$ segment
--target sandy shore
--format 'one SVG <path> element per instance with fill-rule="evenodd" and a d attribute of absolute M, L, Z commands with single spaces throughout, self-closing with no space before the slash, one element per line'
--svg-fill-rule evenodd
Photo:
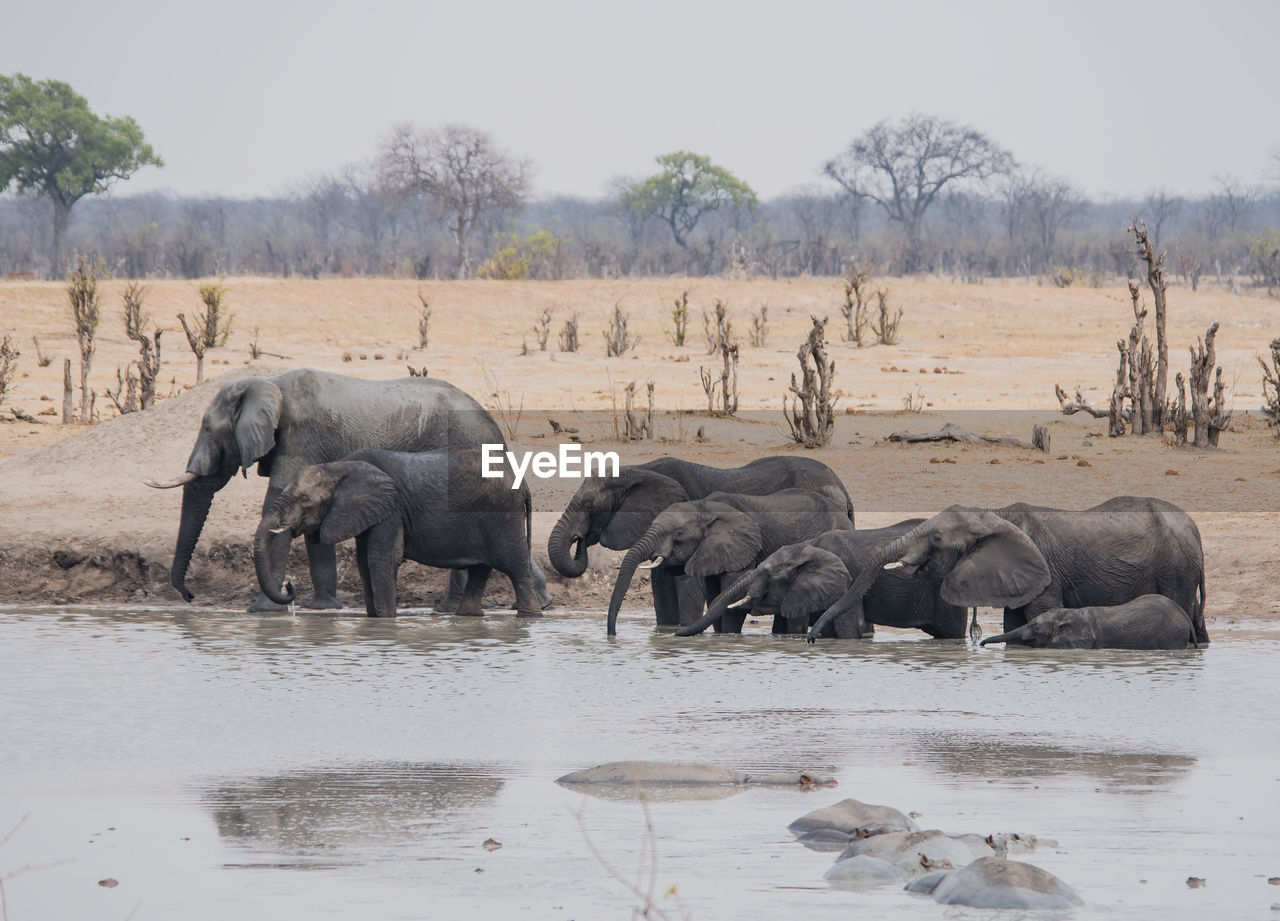
<path fill-rule="evenodd" d="M 894 303 L 904 309 L 900 345 L 861 348 L 839 341 L 841 289 L 837 280 L 731 282 L 717 279 L 554 283 L 331 281 L 236 278 L 225 280 L 234 327 L 229 344 L 206 357 L 206 375 L 264 373 L 307 366 L 372 378 L 395 377 L 421 366 L 478 396 L 521 446 L 540 449 L 555 444 L 547 419 L 579 429 L 579 439 L 635 462 L 669 453 L 706 463 L 730 466 L 767 453 L 799 451 L 787 438 L 780 407 L 811 313 L 826 317 L 843 410 L 832 445 L 813 454 L 837 470 L 853 495 L 859 526 L 875 526 L 957 503 L 996 506 L 1016 501 L 1080 508 L 1125 492 L 1169 499 L 1189 511 L 1201 528 L 1206 553 L 1209 625 L 1280 617 L 1280 564 L 1273 549 L 1280 446 L 1258 415 L 1261 376 L 1254 358 L 1278 332 L 1280 309 L 1274 299 L 1171 289 L 1171 369 L 1186 370 L 1186 347 L 1215 319 L 1221 322 L 1217 356 L 1234 394 L 1235 428 L 1214 452 L 1173 448 L 1154 438 L 1107 439 L 1103 422 L 1058 413 L 1052 387 L 1082 385 L 1094 402 L 1105 402 L 1114 376 L 1115 343 L 1133 322 L 1124 288 L 1056 289 L 1011 282 L 974 286 L 886 279 Z M 59 284 L 0 282 L 0 328 L 23 351 L 19 373 L 0 413 L 19 407 L 45 423 L 0 422 L 0 602 L 181 602 L 167 584 L 181 496 L 145 488 L 140 479 L 180 474 L 216 380 L 194 389 L 194 362 L 174 317 L 197 307 L 196 281 L 156 281 L 148 287 L 147 307 L 165 329 L 161 392 L 175 394 L 146 413 L 118 417 L 101 391 L 135 352 L 118 319 L 120 282 L 103 283 L 103 315 L 93 373 L 100 423 L 64 426 L 47 409 L 61 407 L 62 358 L 78 358 Z M 254 476 L 233 481 L 216 499 L 189 576 L 199 604 L 240 605 L 253 596 L 249 546 L 265 484 Z M 699 310 L 726 298 L 742 346 L 738 420 L 707 418 L 698 365 L 719 367 L 706 353 Z M 948 420 L 985 434 L 1028 438 L 1034 422 L 1049 425 L 1053 449 L 1047 454 L 1016 447 L 886 443 L 889 432 L 934 430 Z M 614 436 L 624 385 L 655 380 L 657 440 L 622 444 Z M 613 554 L 596 552 L 587 578 L 552 587 L 562 604 L 596 606 L 608 597 Z M 535 554 L 545 562 L 545 539 L 576 483 L 535 481 Z M 618 303 L 641 342 L 624 357 L 606 358 L 600 332 Z M 443 580 L 412 564 L 403 570 L 405 604 L 429 604 Z M 677 349 L 668 338 L 670 299 L 687 288 L 692 309 L 687 345 Z M 578 314 L 582 347 L 577 354 L 557 352 L 555 334 L 572 313 Z M 768 303 L 770 331 L 764 348 L 746 344 L 751 312 Z M 416 350 L 419 290 L 433 304 L 429 348 Z M 541 309 L 553 310 L 550 351 L 539 351 L 533 326 Z M 354 603 L 359 582 L 345 553 L 341 588 Z M 288 357 L 249 362 L 247 350 L 256 330 L 261 349 Z M 510 601 L 510 587 L 495 579 L 491 601 Z M 54 361 L 38 368 L 31 336 Z M 292 571 L 302 587 L 306 569 L 298 550 Z M 924 412 L 903 411 L 907 396 Z"/>

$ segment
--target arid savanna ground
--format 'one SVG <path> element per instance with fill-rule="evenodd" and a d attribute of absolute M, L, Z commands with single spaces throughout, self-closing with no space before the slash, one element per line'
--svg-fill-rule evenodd
<path fill-rule="evenodd" d="M 710 464 L 732 465 L 765 453 L 803 450 L 790 443 L 780 408 L 811 315 L 828 316 L 828 348 L 836 363 L 841 412 L 832 445 L 813 454 L 839 472 L 854 499 L 859 526 L 883 524 L 957 503 L 994 506 L 1019 501 L 1079 508 L 1124 493 L 1164 497 L 1188 510 L 1201 527 L 1206 554 L 1210 626 L 1280 616 L 1280 561 L 1274 548 L 1280 445 L 1260 416 L 1261 374 L 1255 358 L 1280 331 L 1280 303 L 1265 296 L 1170 288 L 1170 373 L 1188 367 L 1187 349 L 1213 320 L 1221 322 L 1217 349 L 1236 415 L 1218 450 L 1175 448 L 1156 438 L 1107 439 L 1105 421 L 1059 414 L 1054 383 L 1105 404 L 1115 377 L 1116 344 L 1133 323 L 1125 286 L 1060 289 L 1017 280 L 971 285 L 882 278 L 902 316 L 899 345 L 858 347 L 840 340 L 842 289 L 839 279 L 735 282 L 721 279 L 533 282 L 225 279 L 233 326 L 228 344 L 206 356 L 205 378 L 308 366 L 372 378 L 394 377 L 423 366 L 478 397 L 524 448 L 554 445 L 548 418 L 575 429 L 584 443 L 620 451 L 625 464 L 669 453 Z M 22 351 L 18 373 L 0 412 L 0 601 L 117 601 L 181 603 L 166 582 L 181 495 L 145 488 L 142 476 L 169 478 L 183 471 L 202 411 L 216 384 L 193 389 L 196 366 L 175 316 L 199 310 L 198 281 L 158 280 L 147 285 L 146 307 L 164 331 L 161 393 L 174 395 L 146 413 L 119 418 L 102 392 L 137 351 L 120 322 L 121 281 L 102 282 L 102 316 L 92 377 L 100 423 L 61 426 L 62 359 L 71 357 L 78 382 L 78 353 L 61 284 L 25 281 L 0 281 L 0 328 Z M 217 497 L 190 575 L 199 602 L 239 605 L 251 598 L 248 550 L 265 483 L 253 476 L 230 485 Z M 709 419 L 698 367 L 719 368 L 719 358 L 707 355 L 700 315 L 726 300 L 741 347 L 738 420 Z M 930 431 L 949 421 L 983 434 L 1029 438 L 1033 423 L 1048 423 L 1053 441 L 1049 454 L 1016 447 L 886 443 L 890 431 Z M 655 381 L 657 439 L 624 445 L 614 436 L 625 384 Z M 576 483 L 535 480 L 535 552 L 545 561 L 545 539 Z M 598 552 L 588 579 L 552 590 L 570 605 L 595 604 L 608 595 L 610 554 Z M 602 334 L 617 304 L 640 343 L 623 357 L 606 357 Z M 668 338 L 672 299 L 687 289 L 691 311 L 687 344 L 677 349 Z M 405 568 L 406 601 L 429 601 L 438 582 Z M 581 348 L 571 355 L 557 350 L 556 334 L 573 313 L 579 318 Z M 749 345 L 750 313 L 767 304 L 769 329 L 764 347 Z M 428 348 L 418 349 L 419 291 L 432 305 Z M 543 308 L 553 312 L 548 350 L 540 352 L 533 326 Z M 43 425 L 12 421 L 10 407 L 35 415 Z M 279 355 L 248 363 L 254 334 L 262 351 Z M 54 361 L 39 368 L 32 335 Z M 359 587 L 348 564 L 343 586 Z M 509 590 L 499 582 L 492 594 L 499 603 Z M 299 554 L 294 579 L 306 582 Z"/>

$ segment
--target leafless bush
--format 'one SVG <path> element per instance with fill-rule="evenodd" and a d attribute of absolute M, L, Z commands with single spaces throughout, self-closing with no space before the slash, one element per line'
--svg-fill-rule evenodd
<path fill-rule="evenodd" d="M 133 362 L 128 362 L 123 372 L 118 364 L 116 373 L 117 381 L 117 387 L 114 392 L 108 388 L 104 390 L 105 395 L 111 399 L 117 410 L 121 415 L 139 411 L 139 385 L 138 378 L 134 371 Z"/>
<path fill-rule="evenodd" d="M 646 383 L 647 395 L 647 409 L 638 417 L 633 407 L 636 385 L 634 381 L 629 383 L 624 390 L 624 438 L 629 441 L 653 439 L 654 435 L 653 419 L 654 413 L 654 394 L 655 382 L 651 380 Z"/>
<path fill-rule="evenodd" d="M 1268 420 L 1268 424 L 1276 427 L 1276 435 L 1280 438 L 1280 337 L 1270 342 L 1270 365 L 1259 355 L 1257 359 L 1263 373 L 1262 394 L 1264 403 L 1262 411 Z"/>
<path fill-rule="evenodd" d="M 579 345 L 579 336 L 578 315 L 575 311 L 570 318 L 565 321 L 558 336 L 559 351 L 573 353 L 577 352 Z"/>
<path fill-rule="evenodd" d="M 520 395 L 518 406 L 514 401 L 510 391 L 500 386 L 496 376 L 487 367 L 482 367 L 483 376 L 490 395 L 491 404 L 490 409 L 509 439 L 514 442 L 523 412 L 524 394 Z"/>
<path fill-rule="evenodd" d="M 914 391 L 909 391 L 903 396 L 902 401 L 903 411 L 909 413 L 921 413 L 925 405 L 925 400 L 922 388 L 917 384 Z"/>
<path fill-rule="evenodd" d="M 726 302 L 716 299 L 714 307 L 714 323 L 705 310 L 701 312 L 707 346 L 707 354 L 713 354 L 718 351 L 724 346 L 733 342 L 733 330 L 732 323 L 729 319 L 729 309 Z"/>
<path fill-rule="evenodd" d="M 844 293 L 846 302 L 841 306 L 841 312 L 845 320 L 846 328 L 841 333 L 843 341 L 855 343 L 859 348 L 863 346 L 863 334 L 869 323 L 867 299 L 865 295 L 866 283 L 872 275 L 872 267 L 868 266 L 860 268 L 852 263 L 845 277 Z"/>
<path fill-rule="evenodd" d="M 189 325 L 184 314 L 180 312 L 177 316 L 182 327 L 190 348 L 197 361 L 197 370 L 196 385 L 203 383 L 203 369 L 204 357 L 207 346 L 204 338 L 199 331 L 200 320 L 197 316 L 196 329 Z M 350 361 L 348 353 L 344 353 L 343 360 Z"/>
<path fill-rule="evenodd" d="M 538 315 L 537 320 L 532 328 L 539 346 L 540 351 L 546 351 L 551 329 L 552 311 L 544 308 Z"/>
<path fill-rule="evenodd" d="M 162 330 L 155 328 L 149 337 L 144 328 L 152 319 L 144 314 L 142 305 L 145 288 L 136 281 L 131 281 L 126 287 L 122 295 L 124 324 L 127 337 L 139 344 L 139 358 L 136 363 L 137 375 L 137 408 L 145 410 L 154 404 L 156 384 L 160 367 Z M 118 368 L 117 373 L 118 380 L 121 375 Z"/>
<path fill-rule="evenodd" d="M 827 357 L 825 346 L 825 329 L 827 318 L 820 320 L 814 315 L 812 328 L 797 352 L 802 380 L 799 384 L 793 371 L 789 389 L 794 399 L 784 396 L 784 412 L 793 440 L 809 448 L 827 445 L 834 431 L 836 394 L 831 388 L 835 372 L 835 363 Z"/>
<path fill-rule="evenodd" d="M 81 403 L 81 421 L 87 423 L 92 421 L 93 392 L 87 384 L 95 349 L 96 329 L 100 319 L 100 308 L 98 290 L 97 268 L 88 264 L 83 256 L 79 256 L 66 285 L 71 315 L 77 338 L 81 359 L 80 369 Z"/>
<path fill-rule="evenodd" d="M 766 303 L 760 307 L 758 311 L 753 311 L 751 317 L 752 328 L 749 337 L 752 345 L 758 348 L 766 345 L 769 330 L 767 318 L 768 307 Z"/>
<path fill-rule="evenodd" d="M 420 368 L 415 368 L 411 365 L 407 366 L 409 375 L 411 377 L 428 377 L 428 368 L 424 366 Z"/>
<path fill-rule="evenodd" d="M 739 345 L 722 342 L 720 348 L 723 364 L 720 376 L 716 379 L 712 370 L 699 366 L 700 376 L 708 404 L 708 414 L 730 416 L 735 414 L 739 405 L 738 378 Z"/>
<path fill-rule="evenodd" d="M 37 359 L 37 363 L 39 367 L 46 367 L 52 362 L 53 358 L 43 352 L 40 345 L 37 337 L 33 336 L 33 343 L 36 351 Z"/>
<path fill-rule="evenodd" d="M 2 404 L 16 372 L 18 358 L 21 353 L 14 348 L 10 337 L 6 334 L 0 341 L 0 404 Z"/>
<path fill-rule="evenodd" d="M 222 284 L 210 284 L 200 285 L 199 294 L 205 308 L 205 315 L 197 320 L 197 329 L 207 349 L 224 346 L 230 334 L 232 314 L 223 312 L 223 303 L 227 290 Z"/>
<path fill-rule="evenodd" d="M 895 345 L 898 340 L 898 327 L 904 311 L 899 307 L 891 317 L 888 302 L 888 289 L 881 288 L 874 293 L 877 301 L 878 321 L 872 321 L 872 329 L 876 334 L 878 342 L 883 345 Z"/>
<path fill-rule="evenodd" d="M 672 322 L 672 328 L 666 332 L 675 347 L 684 347 L 688 322 L 688 300 L 689 292 L 685 289 L 680 297 L 673 300 L 673 307 L 670 315 Z"/>
<path fill-rule="evenodd" d="M 606 331 L 602 331 L 606 344 L 606 356 L 621 356 L 638 345 L 639 337 L 631 335 L 627 330 L 628 316 L 621 311 L 620 302 L 615 304 L 613 316 Z"/>
<path fill-rule="evenodd" d="M 419 290 L 417 295 L 419 299 L 421 311 L 419 321 L 419 349 L 425 349 L 428 347 L 429 339 L 429 326 L 431 315 L 431 307 L 425 295 Z"/>

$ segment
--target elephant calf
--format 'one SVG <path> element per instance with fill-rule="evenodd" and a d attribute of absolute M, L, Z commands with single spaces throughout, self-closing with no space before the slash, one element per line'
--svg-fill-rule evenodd
<path fill-rule="evenodd" d="M 304 467 L 263 514 L 255 539 L 254 559 L 263 594 L 282 605 L 293 602 L 293 585 L 283 585 L 283 569 L 271 563 L 267 549 L 273 534 L 316 535 L 319 541 L 330 545 L 355 536 L 357 557 L 368 616 L 393 616 L 396 612 L 396 574 L 402 558 L 433 566 L 467 570 L 467 580 L 458 614 L 479 615 L 484 587 L 492 568 L 508 575 L 516 592 L 516 609 L 521 616 L 541 616 L 530 558 L 531 497 L 527 485 L 513 490 L 510 471 L 501 478 L 482 478 L 480 448 L 404 453 L 375 450 L 358 451 L 341 461 Z"/>
<path fill-rule="evenodd" d="M 1042 648 L 1070 648 L 1099 649 L 1104 648 L 1177 650 L 1196 643 L 1195 626 L 1190 616 L 1178 603 L 1161 595 L 1147 594 L 1122 605 L 1073 608 L 1057 608 L 1041 614 L 1021 627 L 983 640 L 981 644 L 1002 643 Z"/>

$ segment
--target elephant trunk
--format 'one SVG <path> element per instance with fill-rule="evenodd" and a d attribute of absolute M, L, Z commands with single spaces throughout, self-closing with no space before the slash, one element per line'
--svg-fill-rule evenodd
<path fill-rule="evenodd" d="M 588 551 L 585 534 L 585 517 L 576 498 L 570 503 L 552 531 L 548 541 L 548 557 L 556 571 L 566 578 L 578 578 L 584 573 L 588 565 Z M 576 544 L 575 552 L 571 553 L 569 549 L 571 544 Z"/>
<path fill-rule="evenodd" d="M 660 538 L 660 530 L 652 527 L 627 551 L 621 564 L 610 603 L 607 626 L 607 634 L 611 636 L 616 634 L 616 621 L 618 612 L 639 564 L 651 558 L 654 549 Z"/>
<path fill-rule="evenodd" d="M 194 596 L 185 585 L 185 577 L 197 542 L 209 512 L 214 494 L 228 481 L 230 477 L 208 476 L 199 476 L 184 485 L 180 525 L 171 571 L 171 584 L 178 591 L 185 601 L 190 602 Z"/>
<path fill-rule="evenodd" d="M 730 605 L 747 595 L 752 582 L 759 570 L 755 569 L 747 572 L 725 589 L 713 600 L 704 616 L 697 621 L 675 631 L 676 636 L 692 636 L 703 632 L 725 613 Z"/>
<path fill-rule="evenodd" d="M 855 605 L 860 605 L 864 596 L 878 577 L 885 564 L 902 558 L 919 538 L 923 532 L 924 525 L 919 525 L 911 531 L 873 551 L 851 586 L 834 604 L 823 613 L 810 629 L 806 638 L 809 643 L 813 643 L 818 637 L 825 626 L 837 617 L 847 612 Z"/>
<path fill-rule="evenodd" d="M 1011 644 L 1030 645 L 1029 625 L 1024 625 L 1010 631 L 982 639 L 980 646 L 998 643 Z"/>
<path fill-rule="evenodd" d="M 287 605 L 294 601 L 295 595 L 292 583 L 284 584 L 284 572 L 273 572 L 270 560 L 269 545 L 271 540 L 280 529 L 271 527 L 273 515 L 267 513 L 263 518 L 255 534 L 253 558 L 260 587 L 264 595 L 276 604 Z"/>

